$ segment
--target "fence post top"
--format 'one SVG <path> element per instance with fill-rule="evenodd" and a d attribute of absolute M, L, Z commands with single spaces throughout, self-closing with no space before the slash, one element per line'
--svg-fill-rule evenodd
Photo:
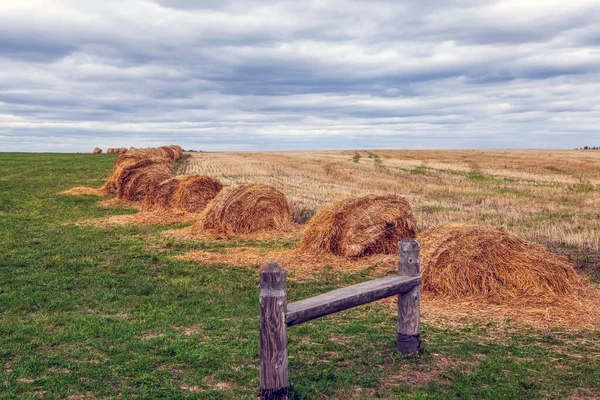
<path fill-rule="evenodd" d="M 284 289 L 286 280 L 286 270 L 276 263 L 270 263 L 261 270 L 259 274 L 260 280 L 260 287 L 267 289 Z"/>
<path fill-rule="evenodd" d="M 399 243 L 399 248 L 400 252 L 412 251 L 416 251 L 420 250 L 420 243 L 414 239 L 409 237 L 402 239 Z"/>

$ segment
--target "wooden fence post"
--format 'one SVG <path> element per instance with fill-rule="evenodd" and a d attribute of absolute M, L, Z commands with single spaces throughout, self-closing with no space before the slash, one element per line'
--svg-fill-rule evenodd
<path fill-rule="evenodd" d="M 288 367 L 287 334 L 286 314 L 287 310 L 287 300 L 285 287 L 286 281 L 286 271 L 276 263 L 270 263 L 260 271 L 260 400 L 287 400 L 289 396 Z"/>
<path fill-rule="evenodd" d="M 398 295 L 398 320 L 397 343 L 397 350 L 404 354 L 414 354 L 422 348 L 422 343 L 420 339 L 420 285 L 417 285 L 409 291 L 403 294 Z M 402 276 L 419 276 L 420 272 L 420 263 L 419 258 L 420 244 L 415 240 L 411 238 L 406 238 L 399 242 L 400 257 L 398 267 L 398 274 Z"/>

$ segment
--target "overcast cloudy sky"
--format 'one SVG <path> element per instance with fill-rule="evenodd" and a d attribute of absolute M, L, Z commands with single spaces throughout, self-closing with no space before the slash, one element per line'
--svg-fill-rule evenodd
<path fill-rule="evenodd" d="M 518 147 L 571 148 L 600 143 L 600 0 L 420 1 L 355 1 L 115 0 L 0 0 L 0 151 L 89 151 L 94 147 L 139 146 L 178 143 L 187 149 L 224 150 L 371 148 L 463 148 Z"/>

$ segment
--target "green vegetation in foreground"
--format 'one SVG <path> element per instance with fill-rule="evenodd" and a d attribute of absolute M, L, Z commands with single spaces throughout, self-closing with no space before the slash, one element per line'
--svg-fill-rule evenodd
<path fill-rule="evenodd" d="M 258 298 L 257 269 L 174 261 L 170 256 L 195 247 L 218 251 L 222 244 L 206 242 L 182 243 L 163 239 L 157 234 L 168 227 L 126 227 L 101 229 L 70 224 L 75 221 L 131 211 L 99 208 L 96 197 L 69 197 L 55 193 L 76 186 L 99 186 L 110 170 L 115 156 L 0 153 L 0 348 L 0 393 L 3 398 L 29 398 L 45 395 L 50 398 L 66 398 L 70 396 L 166 398 L 256 398 L 258 383 Z M 416 359 L 395 354 L 395 314 L 392 306 L 377 303 L 290 328 L 289 335 L 290 375 L 293 399 L 336 398 L 559 398 L 600 395 L 600 331 L 525 331 L 510 324 L 453 322 L 450 326 L 425 320 L 421 327 L 426 350 Z M 288 284 L 290 302 L 371 278 L 370 274 L 349 274 L 326 271 L 308 282 Z M 266 246 L 291 246 L 289 242 L 274 241 L 260 244 Z"/>
<path fill-rule="evenodd" d="M 359 163 L 361 156 L 357 151 L 353 157 L 352 156 L 352 161 L 355 163 Z"/>

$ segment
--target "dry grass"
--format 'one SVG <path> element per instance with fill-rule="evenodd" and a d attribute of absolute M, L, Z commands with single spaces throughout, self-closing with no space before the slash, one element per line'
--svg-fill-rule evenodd
<path fill-rule="evenodd" d="M 396 254 L 398 250 L 398 242 L 407 237 L 415 237 L 415 222 L 411 206 L 403 197 L 395 195 L 368 195 L 363 197 L 340 200 L 322 209 L 310 222 L 304 233 L 300 247 L 301 251 L 316 254 L 330 253 L 347 257 L 356 257 L 371 254 Z"/>

